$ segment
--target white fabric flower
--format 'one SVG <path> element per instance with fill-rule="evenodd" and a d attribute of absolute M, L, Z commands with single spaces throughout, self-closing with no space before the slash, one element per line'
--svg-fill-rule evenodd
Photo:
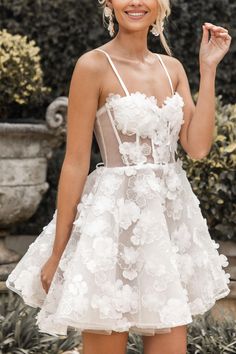
<path fill-rule="evenodd" d="M 88 248 L 86 240 L 81 240 L 80 245 L 80 251 L 83 263 L 85 264 L 88 270 L 92 273 L 103 271 L 107 271 L 115 267 L 116 262 L 117 258 L 118 248 L 117 243 L 110 237 L 99 236 L 93 239 L 92 247 Z"/>
<path fill-rule="evenodd" d="M 126 192 L 128 199 L 133 200 L 141 207 L 145 205 L 146 205 L 146 199 L 154 199 L 157 194 L 157 192 L 161 192 L 161 185 L 162 183 L 160 178 L 156 177 L 154 172 L 152 170 L 151 173 L 146 174 L 144 173 L 136 175 L 138 176 L 133 176 L 129 178 L 127 192 Z"/>
<path fill-rule="evenodd" d="M 112 173 L 109 174 L 105 175 L 104 175 L 102 180 L 100 183 L 100 188 L 101 192 L 105 195 L 111 195 L 116 191 L 118 190 L 122 182 L 122 176 Z"/>
<path fill-rule="evenodd" d="M 87 284 L 83 279 L 82 275 L 81 274 L 77 274 L 73 276 L 68 285 L 68 290 L 71 294 L 76 295 L 83 295 L 87 293 L 88 292 L 88 288 Z"/>
<path fill-rule="evenodd" d="M 121 269 L 123 269 L 122 274 L 124 278 L 131 280 L 135 279 L 140 271 L 143 265 L 143 260 L 142 253 L 140 248 L 128 247 L 124 245 L 121 242 L 120 246 L 120 250 L 119 254 L 118 263 Z"/>
<path fill-rule="evenodd" d="M 178 323 L 180 318 L 187 318 L 190 316 L 190 312 L 187 303 L 182 303 L 184 302 L 180 300 L 182 299 L 174 298 L 170 298 L 165 304 L 162 308 L 160 312 L 160 317 L 163 323 Z"/>
<path fill-rule="evenodd" d="M 147 158 L 146 156 L 150 155 L 151 151 L 151 147 L 147 144 L 146 143 L 140 144 L 141 143 L 137 144 L 136 142 L 124 142 L 119 145 L 119 151 L 123 156 L 126 155 L 130 161 L 130 162 L 135 164 L 147 162 Z"/>
<path fill-rule="evenodd" d="M 130 239 L 133 244 L 136 245 L 142 245 L 151 243 L 155 240 L 160 240 L 166 232 L 165 225 L 162 224 L 160 219 L 158 219 L 154 213 L 150 210 L 148 209 L 144 209 L 141 213 L 138 221 L 133 229 L 133 233 Z"/>
<path fill-rule="evenodd" d="M 191 246 L 192 236 L 189 231 L 186 225 L 186 224 L 183 223 L 172 232 L 171 237 L 172 241 L 177 245 L 181 253 L 185 252 Z"/>
<path fill-rule="evenodd" d="M 104 283 L 102 287 L 104 294 L 98 295 L 97 294 L 93 295 L 91 305 L 94 308 L 99 310 L 99 314 L 101 318 L 108 319 L 122 319 L 122 313 L 136 313 L 138 309 L 138 292 L 136 288 L 123 283 L 119 278 L 116 282 L 112 282 L 108 281 Z"/>
<path fill-rule="evenodd" d="M 91 221 L 87 223 L 86 223 L 83 221 L 84 224 L 82 230 L 83 233 L 91 237 L 95 237 L 103 235 L 104 236 L 108 236 L 112 231 L 112 227 L 109 219 L 104 218 L 104 217 L 99 216 L 97 217 L 93 217 L 95 218 Z"/>
<path fill-rule="evenodd" d="M 227 258 L 224 254 L 220 254 L 219 257 L 220 262 L 221 266 L 221 267 L 225 267 L 229 265 L 229 262 Z"/>
<path fill-rule="evenodd" d="M 100 195 L 99 198 L 97 198 L 95 199 L 91 208 L 94 214 L 97 215 L 103 214 L 104 212 L 108 211 L 108 212 L 113 209 L 115 202 L 115 201 L 114 197 L 102 195 Z"/>
<path fill-rule="evenodd" d="M 42 291 L 42 286 L 40 276 L 40 267 L 31 265 L 29 269 L 24 269 L 20 274 L 16 280 L 15 278 L 15 285 L 16 289 L 20 290 L 23 296 L 27 297 L 26 298 L 31 296 L 35 296 L 35 293 L 41 289 Z M 40 285 L 40 289 L 38 289 L 39 283 Z"/>
<path fill-rule="evenodd" d="M 131 95 L 127 97 L 122 97 L 119 95 L 109 95 L 108 100 L 108 105 L 113 111 L 114 115 L 114 119 L 117 129 L 121 131 L 123 135 L 124 134 L 129 135 L 137 134 L 143 137 L 151 137 L 154 130 L 155 130 L 159 116 L 159 113 L 156 104 L 156 99 L 152 96 L 148 98 L 145 94 L 138 92 L 129 94 Z M 122 105 L 119 104 L 122 98 Z"/>
<path fill-rule="evenodd" d="M 140 213 L 140 208 L 134 202 L 129 200 L 125 200 L 122 198 L 121 198 L 117 200 L 118 214 L 118 221 L 121 228 L 125 229 L 125 230 L 129 228 L 129 227 L 132 223 L 137 221 L 139 217 Z"/>
<path fill-rule="evenodd" d="M 192 259 L 191 256 L 186 253 L 184 254 L 176 254 L 177 264 L 179 272 L 181 279 L 182 282 L 188 284 L 188 283 L 194 274 L 194 264 Z"/>

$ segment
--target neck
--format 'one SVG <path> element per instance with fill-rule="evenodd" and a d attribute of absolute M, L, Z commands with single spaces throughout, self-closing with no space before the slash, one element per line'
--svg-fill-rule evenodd
<path fill-rule="evenodd" d="M 132 60 L 136 60 L 140 62 L 143 62 L 150 52 L 147 45 L 147 31 L 138 31 L 130 33 L 129 31 L 120 28 L 116 36 L 112 41 L 115 45 L 118 51 L 119 51 L 119 55 L 121 55 L 126 58 Z"/>

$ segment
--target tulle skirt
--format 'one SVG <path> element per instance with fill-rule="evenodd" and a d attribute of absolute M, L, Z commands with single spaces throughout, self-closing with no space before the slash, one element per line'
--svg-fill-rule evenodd
<path fill-rule="evenodd" d="M 62 256 L 48 292 L 43 290 L 40 278 L 40 270 L 51 254 L 55 235 L 57 213 L 56 209 L 51 221 L 43 229 L 41 233 L 31 245 L 8 277 L 6 283 L 7 287 L 21 296 L 26 304 L 40 309 L 36 317 L 39 331 L 54 335 L 66 335 L 68 328 L 77 330 L 79 334 L 84 331 L 109 334 L 113 331 L 121 332 L 126 331 L 147 335 L 171 331 L 171 327 L 192 323 L 194 315 L 202 314 L 213 306 L 216 300 L 229 295 L 229 275 L 222 269 L 229 264 L 226 256 L 218 253 L 219 244 L 211 239 L 206 221 L 201 212 L 198 199 L 192 190 L 181 163 L 178 159 L 175 163 L 165 163 L 115 167 L 97 166 L 95 170 L 88 175 L 73 224 L 71 235 Z"/>

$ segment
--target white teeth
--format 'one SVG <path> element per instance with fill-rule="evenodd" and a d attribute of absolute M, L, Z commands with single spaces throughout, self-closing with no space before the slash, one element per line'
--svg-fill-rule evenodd
<path fill-rule="evenodd" d="M 128 15 L 131 16 L 141 16 L 146 14 L 144 13 L 131 13 L 127 12 Z"/>

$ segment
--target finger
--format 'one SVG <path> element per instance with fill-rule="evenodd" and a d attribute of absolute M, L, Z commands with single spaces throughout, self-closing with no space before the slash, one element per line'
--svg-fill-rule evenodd
<path fill-rule="evenodd" d="M 219 33 L 214 36 L 219 37 L 230 38 L 230 36 L 226 33 Z"/>
<path fill-rule="evenodd" d="M 217 26 L 210 23 L 205 23 L 205 24 L 207 28 L 212 30 L 215 31 L 220 31 L 227 32 L 229 31 L 225 28 L 221 26 Z"/>
<path fill-rule="evenodd" d="M 220 33 L 228 34 L 228 29 L 226 32 L 224 29 L 224 31 L 221 29 L 213 29 L 211 30 L 214 35 L 216 35 Z"/>
<path fill-rule="evenodd" d="M 202 43 L 207 44 L 209 39 L 209 33 L 206 27 L 203 25 L 202 27 L 203 31 L 202 38 Z"/>
<path fill-rule="evenodd" d="M 231 40 L 231 36 L 225 33 L 220 33 L 216 35 L 215 38 L 221 38 L 225 40 Z"/>
<path fill-rule="evenodd" d="M 42 286 L 45 292 L 47 293 L 47 287 L 45 283 L 43 282 L 42 281 Z"/>

